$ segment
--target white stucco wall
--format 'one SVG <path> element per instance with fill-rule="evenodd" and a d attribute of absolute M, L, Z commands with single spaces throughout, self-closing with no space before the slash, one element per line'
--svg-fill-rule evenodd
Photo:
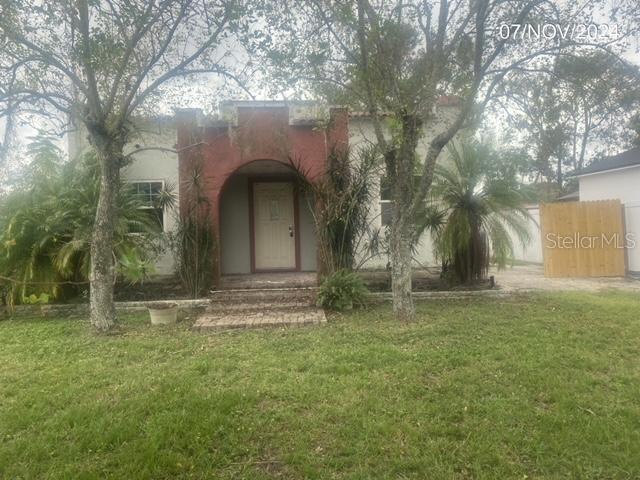
<path fill-rule="evenodd" d="M 230 178 L 225 186 L 220 202 L 220 240 L 221 274 L 230 274 L 250 273 L 251 269 L 250 252 L 250 234 L 248 188 L 248 177 L 243 175 L 237 175 Z"/>
<path fill-rule="evenodd" d="M 177 134 L 175 127 L 171 123 L 157 122 L 139 125 L 140 132 L 136 135 L 125 149 L 125 153 L 142 148 L 151 148 L 135 154 L 131 163 L 122 169 L 121 176 L 125 182 L 144 181 L 161 181 L 165 184 L 165 188 L 170 188 L 176 194 L 176 203 L 173 209 L 164 209 L 164 232 L 168 233 L 176 231 L 178 221 L 177 208 L 179 200 L 178 195 L 178 184 L 179 180 L 178 167 L 178 155 L 174 152 L 155 150 L 159 148 L 175 149 Z M 155 265 L 157 275 L 171 275 L 175 273 L 175 261 L 173 253 L 165 250 L 158 258 Z"/>
<path fill-rule="evenodd" d="M 640 165 L 627 168 L 579 176 L 580 201 L 619 199 L 624 206 L 626 231 L 636 243 L 635 248 L 627 248 L 627 267 L 630 272 L 640 272 Z"/>
<path fill-rule="evenodd" d="M 160 148 L 174 149 L 177 137 L 176 129 L 172 122 L 164 120 L 139 125 L 139 132 L 125 149 L 126 153 L 142 148 L 151 148 L 136 154 L 132 162 L 122 170 L 122 178 L 126 181 L 161 181 L 173 186 L 178 195 L 178 156 L 174 152 L 154 150 Z M 250 255 L 247 174 L 262 174 L 265 166 L 255 165 L 256 172 L 249 170 L 232 178 L 221 200 L 221 273 L 250 273 Z M 317 258 L 315 228 L 308 200 L 300 196 L 299 201 L 300 222 L 301 266 L 302 271 L 315 271 Z M 349 124 L 349 143 L 355 159 L 358 149 L 375 143 L 375 136 L 371 121 L 365 117 L 351 117 Z M 515 259 L 542 263 L 542 253 L 538 223 L 539 213 L 537 208 L 532 208 L 530 212 L 534 220 L 530 223 L 531 243 L 524 248 L 514 239 Z M 424 158 L 429 141 L 455 116 L 456 109 L 451 107 L 441 107 L 437 114 L 436 128 L 426 129 L 418 148 L 418 156 Z M 438 266 L 429 233 L 424 233 L 417 246 L 413 265 L 420 267 Z M 162 275 L 174 274 L 175 264 L 172 252 L 167 251 L 159 257 L 156 266 L 156 273 Z M 371 206 L 370 219 L 371 228 L 381 229 L 381 204 L 379 200 L 379 183 L 373 186 L 376 199 Z M 628 212 L 635 208 L 635 214 L 628 213 L 627 224 L 640 233 L 640 201 L 635 205 L 627 204 Z M 388 265 L 387 255 L 382 254 L 364 261 L 363 268 L 382 269 Z M 164 211 L 165 233 L 173 232 L 177 226 L 177 211 Z M 79 133 L 72 138 L 69 149 L 70 153 L 77 153 L 83 149 L 83 135 Z M 630 197 L 634 194 L 631 182 L 640 185 L 640 167 L 636 173 L 639 177 L 626 182 L 625 198 Z M 599 180 L 595 189 L 593 195 L 603 195 Z M 439 162 L 447 162 L 446 150 L 440 155 Z M 281 165 L 272 172 L 273 168 L 265 173 L 283 173 Z M 361 251 L 357 262 L 364 260 L 365 253 Z M 385 171 L 381 165 L 377 182 Z M 640 270 L 640 259 L 636 259 L 636 270 Z M 581 178 L 581 197 L 583 188 Z M 609 196 L 600 198 L 618 198 Z"/>
<path fill-rule="evenodd" d="M 150 148 L 134 155 L 130 164 L 121 169 L 121 179 L 126 182 L 143 181 L 164 182 L 165 186 L 172 186 L 176 196 L 176 208 L 179 202 L 178 195 L 178 155 L 173 152 L 155 150 L 159 147 L 174 150 L 177 138 L 177 132 L 171 120 L 156 120 L 151 122 L 138 122 L 136 132 L 124 149 L 125 154 L 144 148 Z M 173 253 L 165 250 L 158 258 L 155 264 L 156 274 L 161 275 L 173 275 L 175 268 L 175 263 Z M 69 136 L 69 152 L 70 156 L 81 154 L 88 148 L 85 131 L 80 129 Z M 177 209 L 165 209 L 163 221 L 164 225 L 164 230 L 167 234 L 176 230 L 178 220 Z"/>
<path fill-rule="evenodd" d="M 353 158 L 358 158 L 358 150 L 376 144 L 376 137 L 371 120 L 365 117 L 356 117 L 349 120 L 349 143 Z M 426 154 L 429 142 L 451 122 L 457 112 L 457 107 L 440 107 L 436 112 L 434 121 L 425 129 L 417 149 L 418 158 L 423 159 Z M 414 256 L 414 267 L 430 267 L 439 265 L 434 254 L 433 244 L 430 234 L 427 232 L 422 235 L 416 248 L 416 252 Z M 380 190 L 379 185 L 380 178 L 384 175 L 384 167 L 381 166 L 377 175 L 377 179 L 373 187 L 376 200 L 371 206 L 369 223 L 372 229 L 383 229 L 381 221 L 381 204 L 379 197 Z M 389 260 L 387 255 L 381 254 L 364 261 L 366 254 L 362 247 L 360 252 L 356 257 L 356 264 L 362 263 L 362 268 L 375 269 L 386 268 Z M 446 148 L 439 157 L 438 162 L 446 162 L 447 155 Z"/>

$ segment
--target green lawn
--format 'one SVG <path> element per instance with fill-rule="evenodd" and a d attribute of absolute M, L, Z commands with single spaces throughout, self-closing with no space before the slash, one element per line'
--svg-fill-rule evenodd
<path fill-rule="evenodd" d="M 72 319 L 0 321 L 0 478 L 115 478 L 124 479 L 155 478 L 260 479 L 269 478 L 366 479 L 529 478 L 640 478 L 640 296 L 611 293 L 518 297 L 513 299 L 428 302 L 419 305 L 419 322 L 407 326 L 393 322 L 388 307 L 331 318 L 329 325 L 285 330 L 238 331 L 213 334 L 193 334 L 185 324 L 167 328 L 150 328 L 144 316 L 125 317 L 120 335 L 102 337 L 92 334 L 87 323 Z"/>

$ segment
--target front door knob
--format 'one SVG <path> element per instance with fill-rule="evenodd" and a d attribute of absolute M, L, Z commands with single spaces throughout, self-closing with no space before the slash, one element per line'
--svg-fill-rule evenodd
<path fill-rule="evenodd" d="M 289 225 L 288 230 L 289 228 L 289 233 L 290 237 L 293 237 L 294 235 L 293 229 L 291 225 Z"/>

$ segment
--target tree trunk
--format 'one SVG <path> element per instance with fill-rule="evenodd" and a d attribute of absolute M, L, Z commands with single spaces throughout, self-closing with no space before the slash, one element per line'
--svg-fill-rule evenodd
<path fill-rule="evenodd" d="M 113 294 L 116 275 L 116 268 L 113 253 L 113 241 L 117 210 L 117 198 L 119 186 L 120 162 L 123 150 L 111 145 L 95 145 L 100 167 L 100 189 L 91 245 L 90 302 L 90 316 L 92 325 L 100 332 L 106 332 L 114 327 L 117 320 Z"/>
<path fill-rule="evenodd" d="M 402 321 L 410 321 L 414 319 L 415 313 L 412 295 L 412 243 L 414 227 L 414 220 L 412 211 L 415 187 L 414 180 L 416 151 L 420 128 L 422 124 L 420 119 L 416 116 L 408 115 L 403 112 L 400 116 L 402 124 L 402 133 L 398 140 L 398 149 L 387 152 L 385 156 L 385 161 L 387 172 L 393 179 L 393 193 L 394 203 L 389 245 L 391 257 L 393 311 L 396 319 Z"/>
<path fill-rule="evenodd" d="M 396 319 L 402 321 L 412 321 L 415 313 L 412 295 L 412 273 L 411 234 L 406 221 L 402 217 L 397 221 L 393 221 L 391 230 L 390 239 L 391 264 L 392 268 L 392 285 L 393 311 Z"/>

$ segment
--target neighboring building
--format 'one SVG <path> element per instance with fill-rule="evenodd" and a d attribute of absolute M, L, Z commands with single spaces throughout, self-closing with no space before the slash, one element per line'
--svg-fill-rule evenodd
<path fill-rule="evenodd" d="M 626 231 L 637 244 L 634 248 L 627 248 L 627 267 L 630 272 L 635 273 L 640 272 L 640 146 L 613 156 L 604 158 L 591 164 L 576 174 L 579 181 L 579 193 L 581 201 L 619 199 L 624 207 Z"/>
<path fill-rule="evenodd" d="M 188 179 L 196 164 L 201 165 L 204 183 L 212 221 L 218 237 L 218 275 L 287 271 L 315 271 L 319 266 L 313 215 L 313 200 L 298 193 L 295 187 L 296 171 L 291 167 L 292 161 L 310 182 L 319 179 L 326 170 L 326 160 L 332 149 L 348 149 L 352 152 L 375 141 L 371 120 L 366 115 L 348 112 L 345 108 L 328 108 L 312 102 L 255 102 L 235 101 L 221 104 L 221 116 L 205 117 L 198 109 L 180 110 L 173 119 L 163 119 L 138 123 L 139 133 L 126 152 L 137 151 L 132 162 L 122 170 L 122 179 L 135 185 L 141 194 L 149 197 L 151 209 L 154 192 L 166 185 L 176 186 L 180 207 L 184 212 L 188 199 Z M 441 99 L 435 112 L 436 128 L 425 131 L 418 153 L 424 155 L 428 141 L 444 127 L 458 108 L 453 98 Z M 376 189 L 382 196 L 371 208 L 371 224 L 376 229 L 388 221 L 388 200 L 378 178 Z M 434 265 L 431 240 L 425 235 L 418 246 L 416 258 L 418 265 Z M 179 212 L 158 212 L 166 232 L 175 230 Z M 174 260 L 170 254 L 165 254 L 156 265 L 159 274 L 173 274 Z M 366 268 L 385 268 L 388 260 L 384 254 L 364 261 Z M 70 154 L 76 154 L 84 142 L 79 132 L 71 139 Z"/>
<path fill-rule="evenodd" d="M 538 203 L 526 205 L 526 209 L 530 217 L 527 221 L 526 225 L 529 235 L 529 242 L 524 245 L 520 242 L 517 236 L 514 232 L 510 232 L 511 238 L 513 243 L 515 260 L 530 263 L 539 264 L 543 264 L 543 257 L 540 228 L 540 209 Z"/>

